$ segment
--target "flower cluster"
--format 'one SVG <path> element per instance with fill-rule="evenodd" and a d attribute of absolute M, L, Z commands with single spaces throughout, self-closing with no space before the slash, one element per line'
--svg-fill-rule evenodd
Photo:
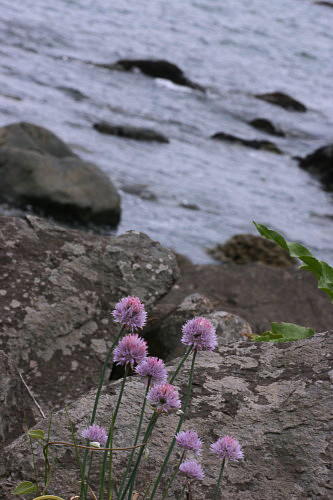
<path fill-rule="evenodd" d="M 204 474 L 203 470 L 201 466 L 198 462 L 197 462 L 193 460 L 189 461 L 186 461 L 181 464 L 179 468 L 180 472 L 185 475 L 188 479 L 201 480 L 205 479 L 204 478 Z"/>
<path fill-rule="evenodd" d="M 200 455 L 201 452 L 202 442 L 199 437 L 196 431 L 192 430 L 189 430 L 185 431 L 181 431 L 176 434 L 175 438 L 178 445 L 179 446 L 184 449 L 187 450 L 193 451 L 196 455 Z"/>
<path fill-rule="evenodd" d="M 164 362 L 160 359 L 156 357 L 147 357 L 136 367 L 135 372 L 142 377 L 143 377 L 153 385 L 158 385 L 166 382 L 167 378 L 167 371 Z"/>
<path fill-rule="evenodd" d="M 242 459 L 244 456 L 243 452 L 239 443 L 237 440 L 230 436 L 227 435 L 219 439 L 214 443 L 210 447 L 211 451 L 215 453 L 220 459 L 227 459 L 231 461 L 236 461 Z"/>
<path fill-rule="evenodd" d="M 136 334 L 128 334 L 120 340 L 119 344 L 115 349 L 113 355 L 114 362 L 119 365 L 123 365 L 130 364 L 133 369 L 134 364 L 139 364 L 145 359 L 147 355 L 147 351 L 148 347 L 146 342 Z"/>
<path fill-rule="evenodd" d="M 176 388 L 173 385 L 166 383 L 160 385 L 156 385 L 148 392 L 147 399 L 157 412 L 161 413 L 163 412 L 167 412 L 173 409 L 180 409 L 181 405 L 178 392 Z"/>
<path fill-rule="evenodd" d="M 183 344 L 191 346 L 192 345 L 195 350 L 200 351 L 213 351 L 217 346 L 217 341 L 216 332 L 214 327 L 210 321 L 202 317 L 197 317 L 193 319 L 186 322 L 182 329 L 183 334 L 181 340 Z"/>
<path fill-rule="evenodd" d="M 108 437 L 106 430 L 102 427 L 99 426 L 95 424 L 89 426 L 81 432 L 81 436 L 86 439 L 95 444 L 98 444 L 103 446 L 106 444 Z"/>
<path fill-rule="evenodd" d="M 147 314 L 145 310 L 143 305 L 138 297 L 129 296 L 123 298 L 116 304 L 115 308 L 112 313 L 115 322 L 120 323 L 132 331 L 134 331 L 139 328 L 143 328 L 146 322 Z"/>

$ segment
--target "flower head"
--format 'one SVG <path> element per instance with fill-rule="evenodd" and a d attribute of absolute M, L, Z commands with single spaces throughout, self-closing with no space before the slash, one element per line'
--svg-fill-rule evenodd
<path fill-rule="evenodd" d="M 150 380 L 152 385 L 157 384 L 161 384 L 167 381 L 167 371 L 164 362 L 160 359 L 156 357 L 147 357 L 136 367 L 135 372 L 141 376 L 147 378 L 145 379 Z"/>
<path fill-rule="evenodd" d="M 187 430 L 189 431 L 180 431 L 180 432 L 176 434 L 175 438 L 178 445 L 184 449 L 193 451 L 196 455 L 200 455 L 201 452 L 202 442 L 199 437 L 196 431 L 192 430 Z"/>
<path fill-rule="evenodd" d="M 179 397 L 177 389 L 172 385 L 167 383 L 164 383 L 160 385 L 156 385 L 148 392 L 147 399 L 154 408 L 159 412 L 167 412 L 172 409 L 177 409 L 181 407 L 181 403 Z"/>
<path fill-rule="evenodd" d="M 129 296 L 123 298 L 116 304 L 115 308 L 112 313 L 113 317 L 115 321 L 122 324 L 126 327 L 133 331 L 144 326 L 147 318 L 147 314 L 144 309 L 144 305 L 143 305 L 138 297 Z"/>
<path fill-rule="evenodd" d="M 217 341 L 216 332 L 214 327 L 210 321 L 202 317 L 197 317 L 193 319 L 188 321 L 183 325 L 182 332 L 183 333 L 182 337 L 181 342 L 186 345 L 193 345 L 194 349 L 198 351 L 213 351 L 217 346 Z"/>
<path fill-rule="evenodd" d="M 204 473 L 202 468 L 200 464 L 195 461 L 186 461 L 181 464 L 179 468 L 180 472 L 184 474 L 188 479 L 203 480 L 204 476 Z"/>
<path fill-rule="evenodd" d="M 81 432 L 81 436 L 86 439 L 94 443 L 96 447 L 96 443 L 98 443 L 103 446 L 106 444 L 108 437 L 106 430 L 102 427 L 99 426 L 95 424 L 89 426 Z"/>
<path fill-rule="evenodd" d="M 215 453 L 219 458 L 223 459 L 225 458 L 231 461 L 236 461 L 243 458 L 244 456 L 243 452 L 240 445 L 238 441 L 232 437 L 226 435 L 218 440 L 210 446 L 211 451 Z"/>
<path fill-rule="evenodd" d="M 147 343 L 141 338 L 136 334 L 128 334 L 120 340 L 118 345 L 115 349 L 113 353 L 113 357 L 114 361 L 119 365 L 123 365 L 130 364 L 133 368 L 134 364 L 138 364 L 143 361 L 147 354 Z"/>

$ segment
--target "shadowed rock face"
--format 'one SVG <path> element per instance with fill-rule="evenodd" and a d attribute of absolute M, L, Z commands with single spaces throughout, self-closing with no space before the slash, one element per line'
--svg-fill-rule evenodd
<path fill-rule="evenodd" d="M 299 160 L 299 166 L 308 171 L 318 178 L 326 188 L 331 191 L 333 190 L 333 144 L 331 144 L 320 148 L 316 150 L 302 159 Z"/>
<path fill-rule="evenodd" d="M 37 213 L 52 217 L 73 225 L 86 225 L 93 224 L 105 226 L 116 226 L 120 219 L 120 197 L 109 177 L 93 164 L 82 160 L 76 155 L 56 136 L 44 128 L 28 123 L 19 123 L 0 128 L 0 201 L 7 203 L 11 206 L 24 209 L 28 206 Z"/>
<path fill-rule="evenodd" d="M 115 125 L 105 122 L 98 122 L 93 125 L 93 128 L 102 133 L 130 139 L 145 141 L 153 141 L 163 143 L 169 143 L 169 139 L 162 134 L 151 129 L 140 127 L 136 127 L 121 125 Z"/>
<path fill-rule="evenodd" d="M 116 65 L 120 67 L 124 70 L 129 71 L 135 68 L 139 69 L 144 74 L 151 77 L 167 79 L 179 85 L 188 87 L 205 92 L 205 89 L 200 85 L 188 79 L 180 68 L 174 64 L 164 60 L 141 60 L 121 59 L 116 62 Z"/>
<path fill-rule="evenodd" d="M 278 154 L 282 154 L 282 151 L 273 143 L 269 141 L 263 140 L 249 140 L 245 139 L 223 132 L 218 132 L 211 136 L 212 139 L 221 140 L 229 142 L 246 146 L 255 149 L 262 150 Z"/>
<path fill-rule="evenodd" d="M 272 104 L 282 107 L 287 110 L 292 111 L 304 112 L 307 110 L 305 105 L 293 98 L 286 94 L 279 92 L 272 92 L 274 93 L 256 94 L 255 97 L 259 99 L 264 100 Z"/>
<path fill-rule="evenodd" d="M 111 312 L 116 302 L 122 297 L 128 295 L 138 295 L 149 310 L 167 293 L 178 276 L 178 269 L 174 254 L 142 233 L 130 232 L 120 236 L 100 236 L 63 228 L 36 217 L 27 216 L 23 219 L 12 217 L 0 217 L 0 348 L 10 354 L 22 371 L 43 406 L 58 405 L 70 400 L 96 384 L 102 361 L 119 328 L 112 320 Z"/>
<path fill-rule="evenodd" d="M 241 342 L 219 347 L 215 352 L 198 353 L 195 366 L 191 403 L 183 429 L 195 429 L 203 440 L 202 464 L 206 474 L 203 482 L 193 483 L 193 495 L 196 500 L 208 500 L 212 497 L 221 462 L 209 450 L 210 444 L 226 434 L 233 436 L 241 442 L 246 460 L 227 464 L 222 484 L 222 497 L 234 500 L 278 500 L 329 499 L 331 495 L 331 465 L 332 454 L 330 434 L 332 430 L 330 375 L 333 348 L 331 331 L 302 341 L 280 344 L 257 344 Z M 150 481 L 154 481 L 165 454 L 167 447 L 174 435 L 179 417 L 174 413 L 160 416 L 149 445 L 149 460 L 143 460 L 138 476 L 137 489 L 143 492 Z M 3 500 L 11 500 L 10 485 L 32 477 L 30 451 L 25 436 L 19 438 L 3 450 L 3 463 L 0 467 L 0 495 Z M 133 442 L 145 387 L 136 376 L 126 382 L 124 397 L 119 411 L 114 442 L 114 447 L 124 447 Z M 50 455 L 58 459 L 62 467 L 54 466 L 49 492 L 68 498 L 75 493 L 75 484 L 80 480 L 72 448 L 52 447 Z M 78 434 L 88 423 L 95 393 L 91 392 L 70 404 L 69 414 Z M 98 424 L 108 427 L 120 388 L 120 380 L 104 388 L 98 412 Z M 67 418 L 63 410 L 53 415 L 52 439 L 71 441 Z M 189 359 L 175 382 L 183 399 L 186 394 L 191 360 Z M 126 467 L 128 456 L 125 452 L 114 453 L 114 472 L 118 481 L 120 472 Z M 162 484 L 163 488 L 179 457 L 175 448 Z M 177 477 L 170 492 L 170 498 L 178 498 L 183 482 L 182 478 Z M 91 479 L 95 492 L 98 482 L 98 455 L 95 459 Z M 42 476 L 41 450 L 37 448 L 37 463 Z M 144 429 L 152 413 L 147 407 L 144 422 Z M 47 420 L 37 423 L 36 428 L 47 429 Z M 178 364 L 175 360 L 169 367 L 170 374 Z M 158 491 L 155 500 L 161 500 L 161 490 Z"/>
<path fill-rule="evenodd" d="M 261 118 L 257 118 L 249 122 L 250 125 L 255 128 L 266 133 L 277 136 L 284 137 L 285 133 L 281 130 L 276 127 L 273 123 L 266 119 Z"/>

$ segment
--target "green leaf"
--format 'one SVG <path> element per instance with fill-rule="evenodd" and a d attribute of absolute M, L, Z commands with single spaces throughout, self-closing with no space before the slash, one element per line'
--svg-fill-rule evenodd
<path fill-rule="evenodd" d="M 282 323 L 272 323 L 271 327 L 271 331 L 267 331 L 260 335 L 254 335 L 252 340 L 256 342 L 275 342 L 279 343 L 283 342 L 294 341 L 304 339 L 314 335 L 314 331 L 310 328 L 305 327 L 290 323 L 280 322 Z"/>
<path fill-rule="evenodd" d="M 327 294 L 333 303 L 333 268 L 328 264 L 315 258 L 308 249 L 301 244 L 287 241 L 278 233 L 261 224 L 254 222 L 254 224 L 261 235 L 272 240 L 283 248 L 289 251 L 290 255 L 297 258 L 304 263 L 299 267 L 310 272 L 318 279 L 318 288 Z"/>
<path fill-rule="evenodd" d="M 37 486 L 36 484 L 29 481 L 25 481 L 21 483 L 13 490 L 12 494 L 21 495 L 30 493 L 34 493 L 38 492 Z"/>
<path fill-rule="evenodd" d="M 34 439 L 43 439 L 45 438 L 45 434 L 43 430 L 37 429 L 33 430 L 29 430 L 28 432 L 28 436 Z"/>

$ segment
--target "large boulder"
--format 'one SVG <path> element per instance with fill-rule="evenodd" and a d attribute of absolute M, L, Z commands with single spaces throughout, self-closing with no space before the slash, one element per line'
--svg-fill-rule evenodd
<path fill-rule="evenodd" d="M 101 133 L 126 138 L 137 140 L 155 142 L 165 143 L 169 143 L 169 139 L 161 133 L 154 130 L 142 127 L 136 127 L 125 125 L 117 125 L 106 122 L 98 122 L 93 125 L 94 129 Z"/>
<path fill-rule="evenodd" d="M 208 249 L 208 253 L 214 257 L 214 258 L 223 262 L 234 262 L 238 264 L 245 264 L 251 262 L 258 262 L 279 267 L 288 267 L 296 264 L 296 260 L 290 257 L 288 252 L 272 241 L 257 235 L 247 234 L 238 234 L 233 236 L 223 244 L 219 244 L 212 248 Z"/>
<path fill-rule="evenodd" d="M 217 132 L 211 136 L 212 139 L 225 141 L 231 143 L 243 145 L 255 149 L 262 150 L 278 154 L 282 154 L 282 151 L 275 144 L 270 141 L 264 140 L 256 140 L 258 139 L 252 140 L 244 139 L 234 135 L 223 132 Z"/>
<path fill-rule="evenodd" d="M 107 226 L 116 226 L 120 218 L 120 196 L 108 176 L 93 164 L 82 160 L 76 155 L 56 136 L 46 129 L 32 124 L 23 122 L 10 125 L 0 128 L 0 173 L 1 177 L 0 192 L 0 202 L 6 203 L 17 208 L 31 208 L 37 213 L 41 213 L 71 224 L 91 224 Z"/>
<path fill-rule="evenodd" d="M 165 79 L 169 80 L 176 84 L 188 87 L 205 92 L 205 88 L 187 78 L 181 68 L 176 65 L 165 60 L 153 60 L 131 59 L 120 59 L 114 64 L 97 64 L 97 66 L 112 69 L 120 69 L 126 71 L 131 71 L 137 69 L 141 71 L 144 74 L 151 77 Z"/>
<path fill-rule="evenodd" d="M 99 236 L 76 230 L 67 230 L 36 217 L 29 216 L 22 218 L 0 217 L 0 321 L 1 329 L 0 346 L 15 359 L 41 403 L 46 406 L 50 403 L 59 407 L 60 402 L 68 401 L 96 384 L 101 363 L 118 329 L 112 320 L 111 313 L 114 305 L 122 296 L 131 295 L 139 296 L 149 310 L 168 292 L 179 274 L 174 254 L 142 233 L 129 232 L 119 236 Z M 53 380 L 60 382 L 57 386 Z"/>
<path fill-rule="evenodd" d="M 274 92 L 272 93 L 256 94 L 255 97 L 270 103 L 281 107 L 289 111 L 305 112 L 307 110 L 306 106 L 299 101 L 292 97 L 284 93 L 280 92 Z"/>
<path fill-rule="evenodd" d="M 196 429 L 203 442 L 202 464 L 206 474 L 203 482 L 193 484 L 192 489 L 195 500 L 206 500 L 212 498 L 221 462 L 209 450 L 210 444 L 227 433 L 238 439 L 243 447 L 245 460 L 235 463 L 228 463 L 225 469 L 220 498 L 229 498 L 235 500 L 277 500 L 330 499 L 332 490 L 331 477 L 332 450 L 331 445 L 332 422 L 331 415 L 331 366 L 333 349 L 332 330 L 302 341 L 282 344 L 257 344 L 242 342 L 220 347 L 214 352 L 200 352 L 196 360 L 191 401 L 183 429 Z M 149 483 L 155 480 L 169 444 L 174 435 L 179 417 L 174 413 L 160 416 L 148 445 L 149 457 L 143 460 L 138 476 L 137 490 L 143 492 Z M 31 453 L 27 440 L 23 435 L 3 450 L 3 462 L 0 468 L 0 495 L 3 500 L 12 500 L 11 488 L 23 479 L 33 479 Z M 127 382 L 118 417 L 113 447 L 126 447 L 132 444 L 140 411 L 144 389 L 142 382 L 135 377 Z M 77 492 L 79 477 L 73 449 L 68 446 L 50 447 L 50 457 L 59 459 L 53 468 L 49 492 L 68 498 Z M 78 434 L 88 423 L 94 400 L 93 391 L 69 405 L 68 412 Z M 120 380 L 105 388 L 100 401 L 96 423 L 108 427 L 120 388 Z M 72 442 L 66 413 L 61 411 L 53 416 L 51 440 Z M 128 451 L 113 454 L 113 469 L 117 483 L 128 461 Z M 190 359 L 175 381 L 183 400 L 188 388 Z M 174 449 L 166 473 L 162 480 L 162 488 L 179 458 L 179 450 Z M 178 498 L 184 480 L 177 476 L 168 498 Z M 93 489 L 98 491 L 98 457 L 95 457 L 91 479 Z M 44 472 L 41 448 L 37 447 L 35 460 L 41 478 Z M 48 422 L 44 419 L 35 426 L 46 431 Z M 153 412 L 147 407 L 144 428 Z M 160 489 L 154 498 L 161 500 Z M 174 372 L 176 361 L 168 368 Z"/>
<path fill-rule="evenodd" d="M 316 150 L 312 153 L 299 160 L 299 165 L 304 169 L 308 171 L 319 179 L 325 187 L 326 189 L 333 190 L 333 144 L 331 144 L 320 148 Z"/>
<path fill-rule="evenodd" d="M 12 359 L 5 354 L 4 351 L 0 350 L 0 441 L 1 449 L 5 445 L 12 441 L 23 433 L 25 427 L 31 427 L 35 422 L 34 413 L 32 409 L 33 403 L 32 395 L 29 388 L 25 384 L 24 380 L 20 375 L 16 366 Z"/>

